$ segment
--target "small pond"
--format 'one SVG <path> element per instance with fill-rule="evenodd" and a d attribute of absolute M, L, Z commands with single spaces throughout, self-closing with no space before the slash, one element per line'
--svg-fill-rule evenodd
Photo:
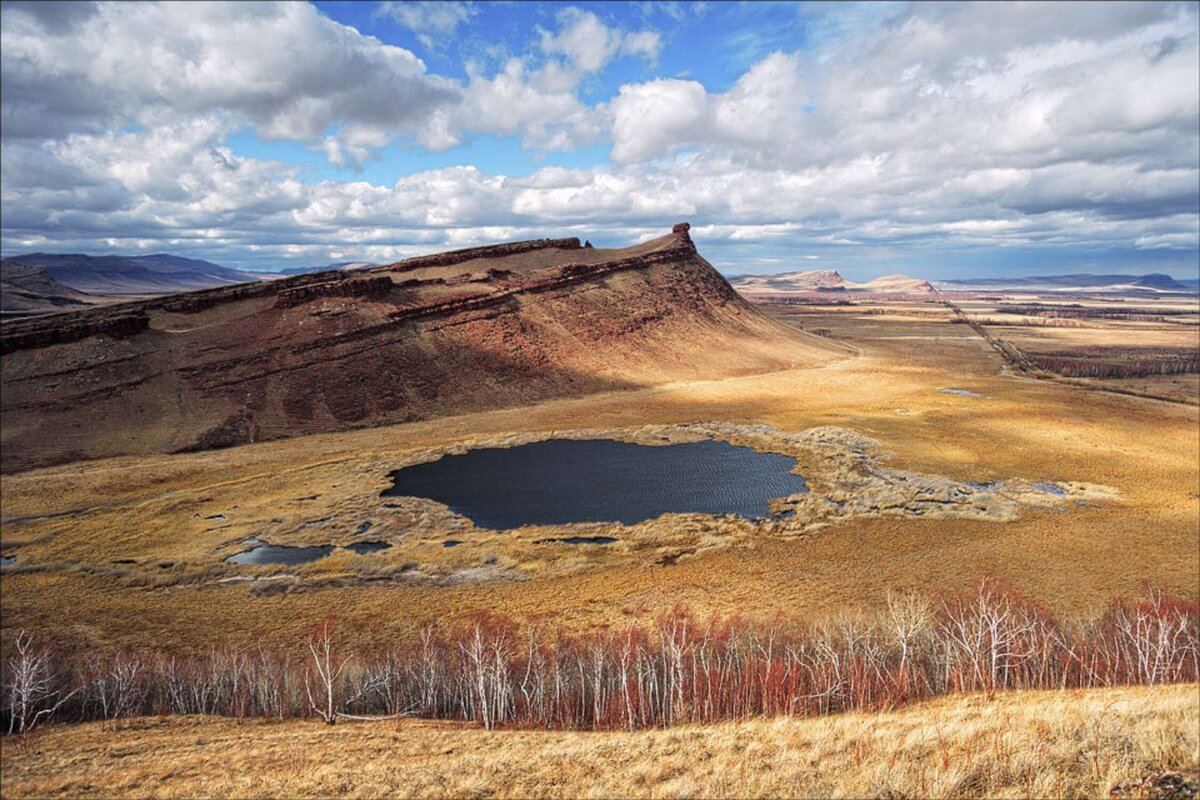
<path fill-rule="evenodd" d="M 668 513 L 736 514 L 748 518 L 769 517 L 768 500 L 808 491 L 803 478 L 790 472 L 796 465 L 794 458 L 714 440 L 654 447 L 612 440 L 575 440 L 555 439 L 508 448 L 483 448 L 404 468 L 391 473 L 394 485 L 381 495 L 427 497 L 472 520 L 478 528 L 502 530 L 529 524 L 547 525 L 580 522 L 615 522 L 633 524 Z"/>
<path fill-rule="evenodd" d="M 536 540 L 534 544 L 539 544 L 562 543 L 576 545 L 590 544 L 605 545 L 614 543 L 618 540 L 612 537 L 604 536 L 570 536 L 572 537 L 551 538 Z"/>
<path fill-rule="evenodd" d="M 329 555 L 336 549 L 334 545 L 325 545 L 305 547 L 298 547 L 268 544 L 254 536 L 242 542 L 252 548 L 225 558 L 228 563 L 256 565 L 281 565 L 294 566 L 309 563 Z M 366 555 L 390 548 L 391 544 L 381 541 L 365 541 L 345 545 L 346 549 L 361 555 Z"/>
<path fill-rule="evenodd" d="M 365 541 L 346 545 L 346 548 L 360 555 L 374 553 L 391 547 L 390 543 L 378 541 Z"/>
<path fill-rule="evenodd" d="M 249 550 L 232 555 L 225 560 L 235 564 L 264 565 L 287 565 L 292 566 L 308 563 L 329 555 L 335 548 L 331 545 L 308 547 L 291 547 L 264 543 L 254 537 L 243 543 L 254 546 Z"/>

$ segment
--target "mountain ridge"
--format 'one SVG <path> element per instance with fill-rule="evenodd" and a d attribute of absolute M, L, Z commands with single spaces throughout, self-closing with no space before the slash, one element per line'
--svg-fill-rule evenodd
<path fill-rule="evenodd" d="M 393 423 L 670 382 L 823 364 L 845 355 L 840 346 L 773 321 L 745 302 L 697 251 L 684 224 L 666 236 L 621 249 L 584 248 L 577 239 L 539 240 L 433 254 L 360 271 L 331 271 L 210 289 L 7 323 L 0 331 L 3 388 L 0 432 L 4 471 L 110 455 L 201 450 L 292 436 Z"/>
<path fill-rule="evenodd" d="M 1192 288 L 1191 281 L 1181 281 L 1163 273 L 1149 273 L 1140 275 L 1124 274 L 1077 273 L 1056 275 L 972 278 L 945 280 L 938 282 L 945 285 L 1034 287 L 1041 286 L 1085 289 L 1123 286 L 1170 291 L 1186 291 Z"/>
<path fill-rule="evenodd" d="M 43 269 L 23 264 L 13 259 L 0 260 L 0 313 L 8 315 L 23 315 L 47 313 L 85 306 L 97 299 L 57 282 Z"/>
<path fill-rule="evenodd" d="M 6 260 L 45 270 L 50 277 L 67 287 L 90 294 L 119 295 L 163 294 L 261 280 L 260 274 L 229 268 L 207 261 L 160 253 L 141 256 L 94 256 L 82 253 L 28 253 L 13 256 Z"/>

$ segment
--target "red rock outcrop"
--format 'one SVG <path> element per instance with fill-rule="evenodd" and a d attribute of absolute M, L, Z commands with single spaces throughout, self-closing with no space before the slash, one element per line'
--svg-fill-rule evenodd
<path fill-rule="evenodd" d="M 834 357 L 829 344 L 775 324 L 746 304 L 696 250 L 684 224 L 665 237 L 620 250 L 581 247 L 578 239 L 538 240 L 438 254 L 356 272 L 316 273 L 9 323 L 3 327 L 2 468 L 9 471 L 84 457 L 192 450 L 530 403 L 548 398 L 826 362 Z"/>

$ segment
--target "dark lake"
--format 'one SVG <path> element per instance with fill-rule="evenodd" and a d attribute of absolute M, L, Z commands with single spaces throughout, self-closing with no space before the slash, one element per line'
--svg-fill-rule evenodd
<path fill-rule="evenodd" d="M 631 525 L 670 512 L 696 512 L 716 515 L 735 514 L 748 518 L 769 517 L 768 500 L 808 490 L 803 478 L 789 471 L 796 466 L 793 458 L 714 440 L 653 447 L 611 440 L 550 440 L 508 448 L 483 448 L 396 470 L 391 476 L 395 484 L 381 496 L 414 496 L 432 499 L 471 519 L 478 528 L 502 530 L 529 524 L 558 524 L 576 522 L 618 522 Z"/>

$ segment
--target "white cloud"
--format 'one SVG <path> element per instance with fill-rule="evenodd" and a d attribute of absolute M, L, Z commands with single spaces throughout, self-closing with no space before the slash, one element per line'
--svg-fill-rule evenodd
<path fill-rule="evenodd" d="M 628 32 L 608 26 L 593 13 L 569 6 L 558 13 L 557 19 L 560 29 L 555 33 L 542 29 L 540 45 L 544 53 L 564 55 L 576 70 L 585 74 L 598 72 L 610 61 L 619 54 L 640 56 L 651 62 L 656 60 L 662 44 L 659 34 L 650 30 Z"/>
<path fill-rule="evenodd" d="M 621 86 L 618 96 L 608 105 L 612 116 L 612 158 L 618 162 L 642 161 L 664 153 L 702 138 L 710 127 L 709 99 L 703 85 L 697 82 L 671 79 L 659 79 L 651 82 Z"/>
<path fill-rule="evenodd" d="M 623 85 L 612 99 L 588 105 L 576 92 L 579 82 L 623 54 L 653 60 L 661 45 L 656 33 L 614 29 L 589 12 L 567 8 L 536 44 L 548 58 L 509 58 L 493 73 L 471 65 L 465 82 L 432 76 L 417 56 L 339 25 L 303 5 L 200 6 L 135 4 L 78 8 L 62 16 L 9 4 L 2 7 L 4 250 L 155 247 L 228 258 L 386 259 L 444 247 L 572 232 L 619 241 L 652 234 L 689 217 L 704 247 L 793 246 L 797 262 L 825 247 L 891 248 L 953 246 L 1196 249 L 1200 171 L 1200 57 L 1195 6 L 917 5 L 885 24 L 848 24 L 812 52 L 771 54 L 751 66 L 725 92 L 710 91 L 699 81 L 662 78 Z M 301 182 L 294 167 L 232 153 L 227 137 L 245 123 L 265 136 L 304 140 L 334 164 L 357 165 L 398 136 L 444 150 L 475 132 L 517 137 L 529 148 L 568 150 L 609 137 L 613 164 L 588 169 L 549 167 L 515 179 L 464 166 L 418 172 L 382 186 L 365 181 Z M 423 31 L 460 22 L 423 20 Z"/>
<path fill-rule="evenodd" d="M 579 78 L 574 74 L 554 88 L 550 70 L 527 76 L 519 63 L 490 78 L 473 73 L 469 84 L 432 74 L 416 55 L 328 19 L 307 3 L 105 3 L 51 27 L 39 6 L 4 5 L 1 19 L 4 41 L 0 64 L 5 139 L 45 139 L 85 132 L 98 133 L 130 124 L 151 127 L 216 113 L 252 125 L 263 139 L 309 142 L 335 165 L 360 164 L 397 136 L 435 151 L 454 146 L 471 133 L 523 135 L 531 145 L 567 147 L 598 129 L 572 91 Z M 383 12 L 430 33 L 447 32 L 475 12 L 468 4 L 416 4 L 387 5 Z M 632 45 L 643 50 L 649 45 L 639 37 Z"/>
<path fill-rule="evenodd" d="M 570 149 L 593 141 L 599 134 L 602 121 L 596 111 L 587 107 L 570 91 L 553 91 L 538 87 L 540 75 L 528 75 L 523 61 L 514 58 L 507 61 L 502 70 L 490 78 L 472 71 L 463 102 L 456 110 L 456 127 L 484 130 L 502 135 L 519 135 L 527 146 L 552 150 Z"/>
<path fill-rule="evenodd" d="M 449 37 L 453 36 L 459 25 L 467 22 L 478 13 L 473 3 L 448 0 L 405 2 L 397 2 L 387 0 L 376 7 L 375 15 L 387 17 L 408 28 L 416 34 L 419 41 L 428 49 L 435 49 L 446 44 Z"/>

